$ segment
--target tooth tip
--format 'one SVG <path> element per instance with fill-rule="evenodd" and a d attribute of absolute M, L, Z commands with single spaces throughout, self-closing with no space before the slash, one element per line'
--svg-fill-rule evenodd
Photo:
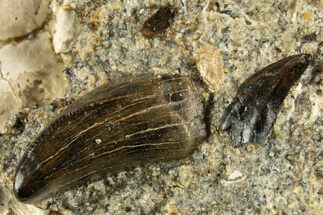
<path fill-rule="evenodd" d="M 222 121 L 219 126 L 220 130 L 226 130 L 228 127 L 228 125 L 226 121 Z"/>
<path fill-rule="evenodd" d="M 304 62 L 308 63 L 312 61 L 313 57 L 309 54 L 301 54 L 301 58 L 305 61 Z"/>
<path fill-rule="evenodd" d="M 18 173 L 15 178 L 13 190 L 15 196 L 18 200 L 22 202 L 26 202 L 28 199 L 29 198 L 28 189 L 26 186 L 23 186 L 24 182 L 22 177 L 21 179 L 21 174 Z"/>
<path fill-rule="evenodd" d="M 15 176 L 13 186 L 13 192 L 17 200 L 24 203 L 29 202 L 33 202 L 35 198 L 35 196 L 37 196 L 40 189 L 38 189 L 41 185 L 35 176 L 35 175 L 27 173 L 25 169 L 18 168 L 18 169 Z"/>

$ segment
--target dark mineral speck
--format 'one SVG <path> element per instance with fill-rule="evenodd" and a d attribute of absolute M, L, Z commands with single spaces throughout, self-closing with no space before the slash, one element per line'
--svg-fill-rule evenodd
<path fill-rule="evenodd" d="M 142 34 L 147 37 L 151 37 L 155 35 L 163 32 L 168 28 L 169 28 L 175 16 L 175 11 L 172 7 L 168 6 L 159 9 L 148 19 L 145 21 L 141 30 Z"/>

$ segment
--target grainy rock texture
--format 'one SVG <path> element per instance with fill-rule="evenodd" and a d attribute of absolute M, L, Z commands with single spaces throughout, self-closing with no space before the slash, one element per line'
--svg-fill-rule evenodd
<path fill-rule="evenodd" d="M 28 209 L 15 201 L 11 193 L 14 174 L 18 162 L 29 144 L 37 135 L 50 119 L 77 96 L 119 76 L 143 73 L 197 73 L 196 58 L 205 47 L 212 47 L 218 56 L 216 66 L 212 65 L 207 68 L 222 68 L 221 89 L 214 88 L 214 106 L 211 111 L 212 135 L 193 155 L 181 161 L 157 164 L 114 175 L 108 175 L 101 180 L 57 196 L 35 205 L 34 209 L 41 208 L 45 211 L 58 211 L 62 214 L 240 214 L 323 214 L 323 192 L 322 95 L 322 62 L 323 36 L 321 28 L 323 15 L 321 0 L 256 1 L 232 0 L 208 1 L 186 0 L 170 1 L 113 1 L 61 0 L 56 3 L 75 12 L 80 32 L 70 52 L 62 54 L 65 64 L 65 77 L 69 83 L 65 95 L 65 99 L 49 102 L 25 111 L 27 115 L 19 122 L 24 124 L 22 132 L 0 136 L 0 210 L 5 214 L 11 211 L 18 214 L 28 214 Z M 227 134 L 216 130 L 222 112 L 234 96 L 239 85 L 254 72 L 284 57 L 301 52 L 313 54 L 316 63 L 310 66 L 285 100 L 268 140 L 264 145 L 248 144 L 241 148 L 233 148 Z M 177 12 L 172 24 L 164 33 L 148 39 L 143 36 L 140 30 L 145 20 L 150 17 L 160 5 L 173 4 Z M 208 60 L 206 51 L 202 57 Z M 11 126 L 15 129 L 14 118 Z"/>

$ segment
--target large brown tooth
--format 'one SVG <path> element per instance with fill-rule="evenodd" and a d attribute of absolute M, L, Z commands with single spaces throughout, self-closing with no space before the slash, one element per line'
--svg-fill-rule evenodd
<path fill-rule="evenodd" d="M 235 97 L 223 114 L 220 126 L 221 130 L 228 130 L 236 146 L 240 146 L 244 143 L 251 142 L 256 142 L 263 143 L 266 139 L 276 119 L 277 114 L 282 104 L 290 89 L 301 76 L 304 72 L 312 59 L 311 55 L 307 54 L 301 54 L 284 58 L 266 67 L 253 75 L 241 84 Z"/>
<path fill-rule="evenodd" d="M 159 161 L 167 161 L 186 157 L 193 152 L 206 137 L 206 125 L 203 118 L 202 88 L 188 77 L 181 75 L 163 75 L 158 77 L 151 75 L 142 75 L 144 76 L 106 84 L 85 95 L 69 106 L 45 128 L 35 141 L 30 145 L 17 168 L 14 185 L 14 192 L 18 200 L 25 202 L 34 202 L 53 195 L 57 192 L 73 188 L 83 184 L 98 176 L 104 176 L 108 173 L 113 173 L 136 166 Z"/>

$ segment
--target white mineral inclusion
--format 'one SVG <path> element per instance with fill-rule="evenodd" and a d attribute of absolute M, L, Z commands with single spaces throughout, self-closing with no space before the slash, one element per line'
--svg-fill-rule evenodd
<path fill-rule="evenodd" d="M 0 50 L 0 63 L 1 61 L 0 76 L 1 83 L 0 92 L 0 116 L 0 133 L 2 133 L 7 120 L 20 109 L 47 102 L 55 98 L 62 98 L 64 95 L 66 86 L 66 82 L 63 76 L 63 70 L 64 66 L 60 59 L 54 52 L 51 45 L 51 38 L 49 33 L 45 32 L 43 33 L 39 33 L 35 38 L 28 40 L 24 40 L 20 42 L 14 42 L 4 46 Z"/>
<path fill-rule="evenodd" d="M 60 6 L 57 10 L 56 18 L 56 22 L 54 26 L 54 31 L 53 39 L 54 49 L 56 53 L 65 53 L 71 50 L 74 39 L 75 40 L 77 33 L 76 23 L 76 19 L 75 14 L 73 10 L 67 10 L 61 7 Z"/>
<path fill-rule="evenodd" d="M 38 28 L 42 26 L 45 22 L 47 18 L 50 13 L 50 9 L 49 6 L 50 0 L 0 0 L 0 10 L 1 8 L 0 17 L 0 40 L 6 40 L 11 38 L 20 37 L 28 34 Z"/>
<path fill-rule="evenodd" d="M 236 170 L 234 170 L 229 177 L 228 180 L 232 181 L 240 178 L 243 176 L 242 173 Z"/>

